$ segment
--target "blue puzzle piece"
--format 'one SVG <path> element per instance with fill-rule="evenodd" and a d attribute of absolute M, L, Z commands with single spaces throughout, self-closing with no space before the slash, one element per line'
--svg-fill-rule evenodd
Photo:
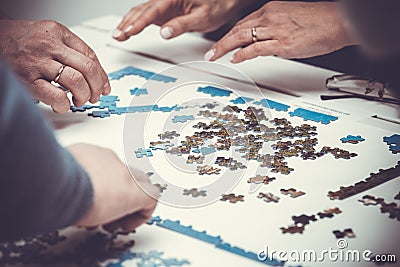
<path fill-rule="evenodd" d="M 147 224 L 151 225 L 158 222 L 160 222 L 163 220 L 159 217 L 161 216 L 154 216 L 148 220 L 147 223 Z"/>
<path fill-rule="evenodd" d="M 349 143 L 356 144 L 360 142 L 364 141 L 366 140 L 359 135 L 357 136 L 349 135 L 346 137 L 344 137 L 340 139 L 342 142 L 343 143 Z"/>
<path fill-rule="evenodd" d="M 144 156 L 150 157 L 153 156 L 151 149 L 149 149 L 137 148 L 139 149 L 135 151 L 136 157 L 138 158 L 142 158 Z"/>
<path fill-rule="evenodd" d="M 246 102 L 250 102 L 254 100 L 253 98 L 243 97 L 239 97 L 234 100 L 230 100 L 230 102 L 232 102 L 234 104 L 245 104 Z"/>
<path fill-rule="evenodd" d="M 88 105 L 86 104 L 80 107 L 77 107 L 73 105 L 70 108 L 71 111 L 74 112 L 83 112 L 90 109 L 95 108 L 99 108 L 99 106 L 95 105 Z"/>
<path fill-rule="evenodd" d="M 205 87 L 200 87 L 196 90 L 199 92 L 203 92 L 203 93 L 211 95 L 212 97 L 221 96 L 231 96 L 229 95 L 233 92 L 232 91 L 219 88 L 211 86 L 207 86 Z"/>
<path fill-rule="evenodd" d="M 99 100 L 101 102 L 113 102 L 120 101 L 118 96 L 114 95 L 108 95 L 104 96 L 101 96 Z"/>
<path fill-rule="evenodd" d="M 201 152 L 199 148 L 196 148 L 192 150 L 193 153 L 197 153 L 197 154 Z"/>
<path fill-rule="evenodd" d="M 174 82 L 178 79 L 175 78 L 159 74 L 153 73 L 155 72 L 148 71 L 130 66 L 129 66 L 120 70 L 110 73 L 108 76 L 110 80 L 118 80 L 126 76 L 132 75 L 135 76 L 139 76 L 148 80 L 154 80 L 167 83 L 170 82 Z"/>
<path fill-rule="evenodd" d="M 158 216 L 153 218 L 147 223 L 154 224 L 160 227 L 179 233 L 196 239 L 213 245 L 218 248 L 230 253 L 255 261 L 262 264 L 273 266 L 283 266 L 285 262 L 273 259 L 270 259 L 266 257 L 264 261 L 259 261 L 257 254 L 252 252 L 246 251 L 238 247 L 233 247 L 228 243 L 224 242 L 220 236 L 213 236 L 206 233 L 205 231 L 201 232 L 194 229 L 190 226 L 185 226 L 180 223 L 180 221 L 174 221 L 167 219 L 163 220 Z"/>
<path fill-rule="evenodd" d="M 110 112 L 108 111 L 98 110 L 100 111 L 93 111 L 87 115 L 94 117 L 95 118 L 103 118 L 110 117 Z"/>
<path fill-rule="evenodd" d="M 253 103 L 257 105 L 262 105 L 262 106 L 270 109 L 274 109 L 277 111 L 285 111 L 287 112 L 290 107 L 291 106 L 282 103 L 267 99 L 261 99 L 260 101 L 254 102 Z"/>
<path fill-rule="evenodd" d="M 394 154 L 400 153 L 400 135 L 398 134 L 394 134 L 391 136 L 387 137 L 383 137 L 383 141 L 389 146 L 389 150 Z"/>
<path fill-rule="evenodd" d="M 302 108 L 298 108 L 294 110 L 296 111 L 290 112 L 289 111 L 289 115 L 292 117 L 294 116 L 298 117 L 302 117 L 305 121 L 311 120 L 312 121 L 319 122 L 323 124 L 328 124 L 338 119 L 338 117 L 325 114 L 313 111 L 307 110 Z"/>
<path fill-rule="evenodd" d="M 133 88 L 135 89 L 130 89 L 130 94 L 133 95 L 138 96 L 143 95 L 147 95 L 148 93 L 147 89 L 143 88 Z"/>
<path fill-rule="evenodd" d="M 203 154 L 201 155 L 206 155 L 216 152 L 216 149 L 213 147 L 202 147 L 200 150 L 200 152 Z"/>
<path fill-rule="evenodd" d="M 214 236 L 208 235 L 205 231 L 201 232 L 193 229 L 192 226 L 184 226 L 180 224 L 180 221 L 173 221 L 168 219 L 157 222 L 156 221 L 156 225 L 185 235 L 211 244 L 218 244 L 222 242 L 222 240 L 220 236 Z"/>
<path fill-rule="evenodd" d="M 184 123 L 190 120 L 194 120 L 194 116 L 192 115 L 180 115 L 182 116 L 177 115 L 175 116 L 174 116 L 172 120 L 174 124 L 179 122 Z"/>

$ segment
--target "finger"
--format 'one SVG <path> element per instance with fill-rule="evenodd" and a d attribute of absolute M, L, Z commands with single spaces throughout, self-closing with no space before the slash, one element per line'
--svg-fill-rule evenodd
<path fill-rule="evenodd" d="M 133 214 L 122 219 L 121 220 L 119 223 L 121 228 L 126 231 L 131 231 L 136 229 L 136 228 L 144 223 L 145 223 L 151 218 L 152 210 L 151 212 L 143 213 L 142 212 Z"/>
<path fill-rule="evenodd" d="M 204 18 L 202 14 L 202 12 L 198 11 L 199 12 L 195 12 L 185 15 L 174 18 L 167 22 L 163 25 L 160 32 L 162 37 L 165 39 L 168 39 L 176 37 L 186 32 L 193 31 L 197 31 L 201 29 L 200 26 L 202 24 L 201 21 L 205 19 Z"/>
<path fill-rule="evenodd" d="M 123 18 L 119 25 L 118 25 L 116 30 L 113 32 L 112 37 L 117 40 L 120 41 L 124 41 L 128 39 L 129 39 L 129 37 L 133 35 L 132 33 L 135 28 L 139 32 L 142 30 L 138 29 L 138 25 L 135 25 L 135 22 L 137 22 L 147 8 L 145 7 L 148 5 L 141 5 L 131 9 Z"/>
<path fill-rule="evenodd" d="M 224 37 L 211 48 L 214 49 L 214 55 L 209 59 L 213 61 L 221 57 L 227 53 L 237 48 L 243 47 L 253 43 L 253 39 L 252 28 L 245 27 L 235 33 Z M 268 27 L 260 27 L 256 29 L 256 36 L 258 40 L 267 40 L 272 38 L 272 36 Z"/>
<path fill-rule="evenodd" d="M 147 4 L 141 8 L 137 14 L 130 12 L 130 16 L 126 19 L 129 21 L 125 24 L 121 30 L 126 39 L 133 35 L 140 33 L 142 30 L 151 24 L 155 24 L 158 19 L 166 14 L 170 13 L 169 11 L 172 6 L 173 1 L 158 1 L 152 3 L 152 5 Z M 121 36 L 117 39 L 119 40 L 123 39 L 123 36 Z"/>
<path fill-rule="evenodd" d="M 102 95 L 107 95 L 111 92 L 111 88 L 107 74 L 103 68 L 98 58 L 95 53 L 84 41 L 74 34 L 72 32 L 68 31 L 63 41 L 68 47 L 76 51 L 94 61 L 96 74 L 91 77 L 91 80 L 96 81 L 99 85 L 99 90 Z"/>
<path fill-rule="evenodd" d="M 268 56 L 277 55 L 278 48 L 279 42 L 278 40 L 266 40 L 268 41 L 257 42 L 253 44 L 241 49 L 233 55 L 233 57 L 231 61 L 233 63 L 238 63 L 261 56 Z"/>
<path fill-rule="evenodd" d="M 56 55 L 56 59 L 66 65 L 78 71 L 82 74 L 90 88 L 90 96 L 89 100 L 92 104 L 98 101 L 103 90 L 105 85 L 102 78 L 100 74 L 102 70 L 101 66 L 93 60 L 75 50 L 68 47 L 64 47 L 64 52 L 62 52 L 58 55 Z M 77 82 L 81 82 L 79 76 L 74 76 Z"/>
<path fill-rule="evenodd" d="M 63 113 L 67 112 L 70 108 L 70 102 L 65 92 L 59 88 L 58 88 L 47 81 L 42 79 L 38 79 L 32 83 L 33 95 L 35 98 L 46 104 L 51 106 L 55 113 Z"/>
<path fill-rule="evenodd" d="M 66 66 L 62 72 L 59 77 L 58 83 L 60 84 L 71 92 L 73 96 L 73 102 L 75 106 L 79 107 L 86 103 L 90 98 L 91 94 L 89 86 L 86 81 L 84 77 L 81 73 L 70 67 Z M 61 68 L 62 64 L 53 60 L 52 62 L 47 63 L 47 68 L 41 71 L 43 76 L 49 80 L 53 80 L 57 74 L 55 70 L 59 70 Z"/>

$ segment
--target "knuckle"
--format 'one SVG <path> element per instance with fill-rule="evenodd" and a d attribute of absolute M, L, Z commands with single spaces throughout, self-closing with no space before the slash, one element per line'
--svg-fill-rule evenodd
<path fill-rule="evenodd" d="M 97 64 L 92 60 L 88 60 L 85 64 L 85 65 L 84 69 L 87 74 L 90 75 L 89 77 L 96 74 L 97 68 Z"/>
<path fill-rule="evenodd" d="M 262 54 L 263 48 L 263 47 L 262 43 L 255 43 L 253 46 L 253 51 L 258 55 Z"/>
<path fill-rule="evenodd" d="M 249 33 L 248 34 L 248 30 L 242 29 L 238 32 L 237 37 L 239 41 L 243 42 L 247 41 Z"/>
<path fill-rule="evenodd" d="M 74 84 L 75 87 L 79 87 L 83 85 L 84 81 L 84 77 L 83 76 L 80 72 L 75 71 L 71 73 L 69 79 L 70 80 L 72 84 Z"/>

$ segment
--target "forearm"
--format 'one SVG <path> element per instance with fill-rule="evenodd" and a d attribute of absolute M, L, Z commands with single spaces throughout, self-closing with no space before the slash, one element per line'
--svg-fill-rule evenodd
<path fill-rule="evenodd" d="M 58 144 L 50 128 L 45 122 L 38 110 L 34 106 L 31 99 L 13 75 L 6 71 L 4 65 L 0 62 L 0 131 L 1 155 L 0 168 L 2 172 L 0 179 L 0 239 L 12 239 L 57 229 L 75 223 L 88 211 L 92 204 L 93 192 L 89 178 L 85 171 L 78 165 L 71 155 Z"/>

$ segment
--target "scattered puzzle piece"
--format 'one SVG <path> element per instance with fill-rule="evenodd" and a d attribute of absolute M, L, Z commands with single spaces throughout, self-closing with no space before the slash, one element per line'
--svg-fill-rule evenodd
<path fill-rule="evenodd" d="M 269 182 L 273 181 L 277 178 L 273 177 L 272 177 L 257 175 L 257 176 L 250 178 L 247 180 L 247 183 L 260 184 L 262 183 L 266 185 L 270 183 Z"/>
<path fill-rule="evenodd" d="M 151 149 L 147 149 L 139 148 L 135 152 L 137 158 L 142 158 L 144 156 L 148 157 L 152 157 L 153 155 Z"/>
<path fill-rule="evenodd" d="M 160 139 L 164 140 L 165 139 L 172 139 L 176 137 L 178 137 L 181 135 L 179 134 L 174 130 L 175 131 L 167 131 L 163 133 L 158 135 Z"/>
<path fill-rule="evenodd" d="M 156 185 L 157 189 L 158 187 L 161 193 L 165 191 L 167 188 L 167 184 L 164 184 L 162 185 L 158 183 L 154 184 L 155 187 Z"/>
<path fill-rule="evenodd" d="M 358 201 L 361 202 L 366 206 L 373 205 L 377 205 L 383 202 L 385 200 L 382 198 L 376 198 L 372 196 L 368 195 L 364 195 L 366 196 L 363 196 L 361 200 Z"/>
<path fill-rule="evenodd" d="M 150 148 L 153 150 L 167 150 L 169 148 L 173 147 L 173 144 L 171 142 L 167 141 L 159 141 L 155 142 L 150 142 Z"/>
<path fill-rule="evenodd" d="M 197 197 L 201 196 L 203 197 L 207 196 L 207 194 L 205 190 L 200 190 L 200 192 L 197 188 L 193 188 L 189 190 L 188 189 L 184 189 L 183 195 L 191 195 L 193 197 Z"/>
<path fill-rule="evenodd" d="M 343 142 L 341 143 L 346 143 L 357 144 L 363 141 L 364 141 L 366 140 L 359 135 L 357 136 L 349 135 L 346 137 L 344 137 L 340 139 Z"/>
<path fill-rule="evenodd" d="M 306 121 L 310 120 L 312 121 L 319 122 L 323 124 L 328 124 L 338 119 L 338 117 L 325 114 L 301 108 L 298 108 L 293 111 L 294 112 L 289 112 L 289 114 L 292 118 L 294 116 L 303 118 Z"/>
<path fill-rule="evenodd" d="M 324 212 L 319 212 L 317 215 L 321 218 L 319 219 L 327 218 L 331 218 L 335 215 L 333 214 L 340 214 L 342 211 L 337 207 L 335 208 L 333 208 L 322 211 Z"/>
<path fill-rule="evenodd" d="M 218 174 L 216 175 L 220 174 L 221 169 L 212 167 L 212 166 L 205 165 L 203 166 L 197 166 L 197 170 L 201 176 L 202 175 L 207 174 L 207 175 Z"/>
<path fill-rule="evenodd" d="M 383 141 L 389 146 L 389 150 L 394 154 L 396 154 L 400 152 L 400 135 L 398 134 L 394 134 L 391 136 L 387 137 L 383 137 Z"/>
<path fill-rule="evenodd" d="M 244 197 L 245 196 L 241 195 L 236 196 L 236 195 L 232 193 L 227 195 L 225 194 L 223 194 L 221 199 L 219 200 L 224 201 L 230 200 L 228 201 L 231 203 L 235 203 L 239 201 L 244 202 Z"/>
<path fill-rule="evenodd" d="M 382 213 L 387 213 L 389 214 L 389 218 L 394 219 L 398 219 L 396 220 L 400 221 L 400 206 L 394 202 L 390 203 L 386 203 L 383 198 L 377 198 L 369 195 L 365 195 L 361 200 L 358 201 L 362 202 L 365 206 L 374 205 L 380 205 L 381 214 Z"/>
<path fill-rule="evenodd" d="M 204 158 L 206 158 L 202 155 L 195 156 L 193 155 L 189 155 L 187 160 L 186 163 L 189 164 L 197 163 L 198 164 L 203 164 Z"/>
<path fill-rule="evenodd" d="M 286 228 L 282 227 L 280 228 L 283 234 L 288 233 L 293 234 L 297 233 L 301 233 L 302 234 L 305 228 L 304 225 L 299 226 L 295 225 L 291 225 Z"/>
<path fill-rule="evenodd" d="M 216 152 L 216 149 L 213 147 L 203 147 L 199 149 L 201 150 L 200 151 L 202 155 L 206 155 L 211 154 Z"/>
<path fill-rule="evenodd" d="M 203 93 L 211 95 L 212 97 L 221 96 L 231 96 L 229 95 L 233 92 L 232 91 L 219 88 L 211 86 L 207 86 L 205 87 L 200 87 L 196 90 L 199 92 L 203 92 Z"/>
<path fill-rule="evenodd" d="M 316 221 L 315 215 L 307 216 L 309 215 L 302 214 L 304 215 L 296 216 L 292 216 L 292 220 L 294 221 L 295 225 L 302 225 L 304 226 L 310 223 L 310 221 Z"/>
<path fill-rule="evenodd" d="M 137 88 L 137 87 L 133 89 L 130 89 L 130 95 L 138 96 L 143 95 L 147 95 L 148 93 L 148 92 L 146 88 Z"/>
<path fill-rule="evenodd" d="M 355 238 L 356 236 L 353 231 L 352 229 L 348 228 L 349 229 L 345 229 L 343 232 L 338 230 L 334 230 L 333 233 L 334 234 L 336 238 L 340 239 L 341 238 L 347 237 L 350 238 Z"/>
<path fill-rule="evenodd" d="M 194 120 L 194 116 L 192 115 L 183 115 L 179 116 L 177 115 L 175 116 L 174 116 L 172 120 L 174 124 L 175 123 L 179 123 L 177 122 L 184 123 L 190 120 Z"/>
<path fill-rule="evenodd" d="M 288 189 L 281 189 L 280 192 L 285 195 L 289 195 L 293 198 L 296 198 L 301 196 L 306 194 L 305 193 L 301 191 L 297 191 L 296 189 L 292 188 Z"/>
<path fill-rule="evenodd" d="M 266 99 L 261 99 L 260 101 L 254 102 L 253 103 L 257 105 L 261 105 L 269 109 L 274 109 L 277 111 L 289 111 L 287 110 L 291 107 L 288 105 L 286 105 L 272 100 Z"/>
<path fill-rule="evenodd" d="M 141 69 L 130 66 L 129 66 L 122 69 L 108 74 L 109 79 L 112 80 L 118 80 L 126 76 L 130 76 L 131 75 L 135 76 L 139 76 L 147 80 L 154 80 L 167 83 L 171 82 L 175 82 L 177 79 L 175 78 L 159 74 L 157 74 L 153 72 Z"/>
<path fill-rule="evenodd" d="M 261 191 L 257 197 L 264 200 L 265 202 L 270 203 L 268 202 L 273 202 L 277 203 L 278 202 L 280 198 L 279 197 L 274 195 L 271 193 L 263 193 Z"/>

